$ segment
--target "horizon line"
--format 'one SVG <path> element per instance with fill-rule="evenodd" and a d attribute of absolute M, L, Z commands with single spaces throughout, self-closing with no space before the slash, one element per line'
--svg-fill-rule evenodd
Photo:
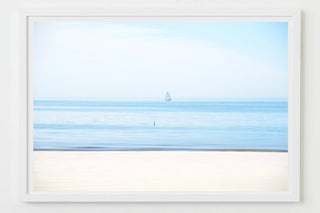
<path fill-rule="evenodd" d="M 59 97 L 61 98 L 55 97 L 42 97 L 40 98 L 33 98 L 33 101 L 53 101 L 57 100 L 64 101 L 165 101 L 165 99 L 163 98 L 146 97 L 124 98 L 113 98 L 109 97 L 93 98 L 89 98 L 81 97 L 83 98 L 75 97 Z M 217 98 L 185 98 L 182 97 L 178 98 L 172 98 L 172 102 L 177 101 L 252 101 L 256 100 L 263 101 L 288 101 L 288 97 L 239 97 Z"/>

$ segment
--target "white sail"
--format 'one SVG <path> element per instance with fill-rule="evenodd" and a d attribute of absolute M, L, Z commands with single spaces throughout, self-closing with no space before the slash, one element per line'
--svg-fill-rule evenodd
<path fill-rule="evenodd" d="M 171 98 L 169 93 L 168 90 L 165 97 L 165 101 L 171 101 Z"/>

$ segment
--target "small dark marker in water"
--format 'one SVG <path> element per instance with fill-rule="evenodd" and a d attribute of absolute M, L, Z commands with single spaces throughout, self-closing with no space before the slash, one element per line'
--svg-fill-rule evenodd
<path fill-rule="evenodd" d="M 155 128 L 155 121 L 153 121 L 153 125 Z"/>

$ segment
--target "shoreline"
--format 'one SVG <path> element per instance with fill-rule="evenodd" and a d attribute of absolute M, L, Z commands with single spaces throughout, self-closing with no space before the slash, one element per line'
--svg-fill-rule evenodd
<path fill-rule="evenodd" d="M 250 149 L 208 149 L 200 150 L 202 149 L 192 150 L 184 150 L 186 149 L 181 150 L 177 150 L 157 149 L 118 149 L 114 150 L 98 149 L 93 149 L 89 150 L 85 149 L 35 149 L 32 151 L 78 151 L 82 152 L 81 151 L 87 152 L 86 151 L 90 152 L 93 151 L 101 151 L 112 152 L 117 151 L 124 152 L 122 151 L 135 152 L 150 152 L 148 151 L 157 152 L 203 152 L 220 152 L 218 151 L 225 152 L 288 152 L 288 150 L 270 150 Z"/>
<path fill-rule="evenodd" d="M 32 165 L 32 174 L 34 191 L 40 192 L 53 191 L 288 191 L 288 152 L 238 151 L 181 151 L 177 152 L 171 151 L 77 151 L 32 151 L 33 162 Z"/>

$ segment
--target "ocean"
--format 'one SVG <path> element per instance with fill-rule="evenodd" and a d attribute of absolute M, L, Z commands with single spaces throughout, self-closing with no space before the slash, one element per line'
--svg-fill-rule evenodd
<path fill-rule="evenodd" d="M 288 151 L 288 102 L 274 101 L 157 101 L 71 101 L 47 100 L 35 100 L 33 111 L 33 142 L 34 150 L 235 150 L 267 150 Z"/>

